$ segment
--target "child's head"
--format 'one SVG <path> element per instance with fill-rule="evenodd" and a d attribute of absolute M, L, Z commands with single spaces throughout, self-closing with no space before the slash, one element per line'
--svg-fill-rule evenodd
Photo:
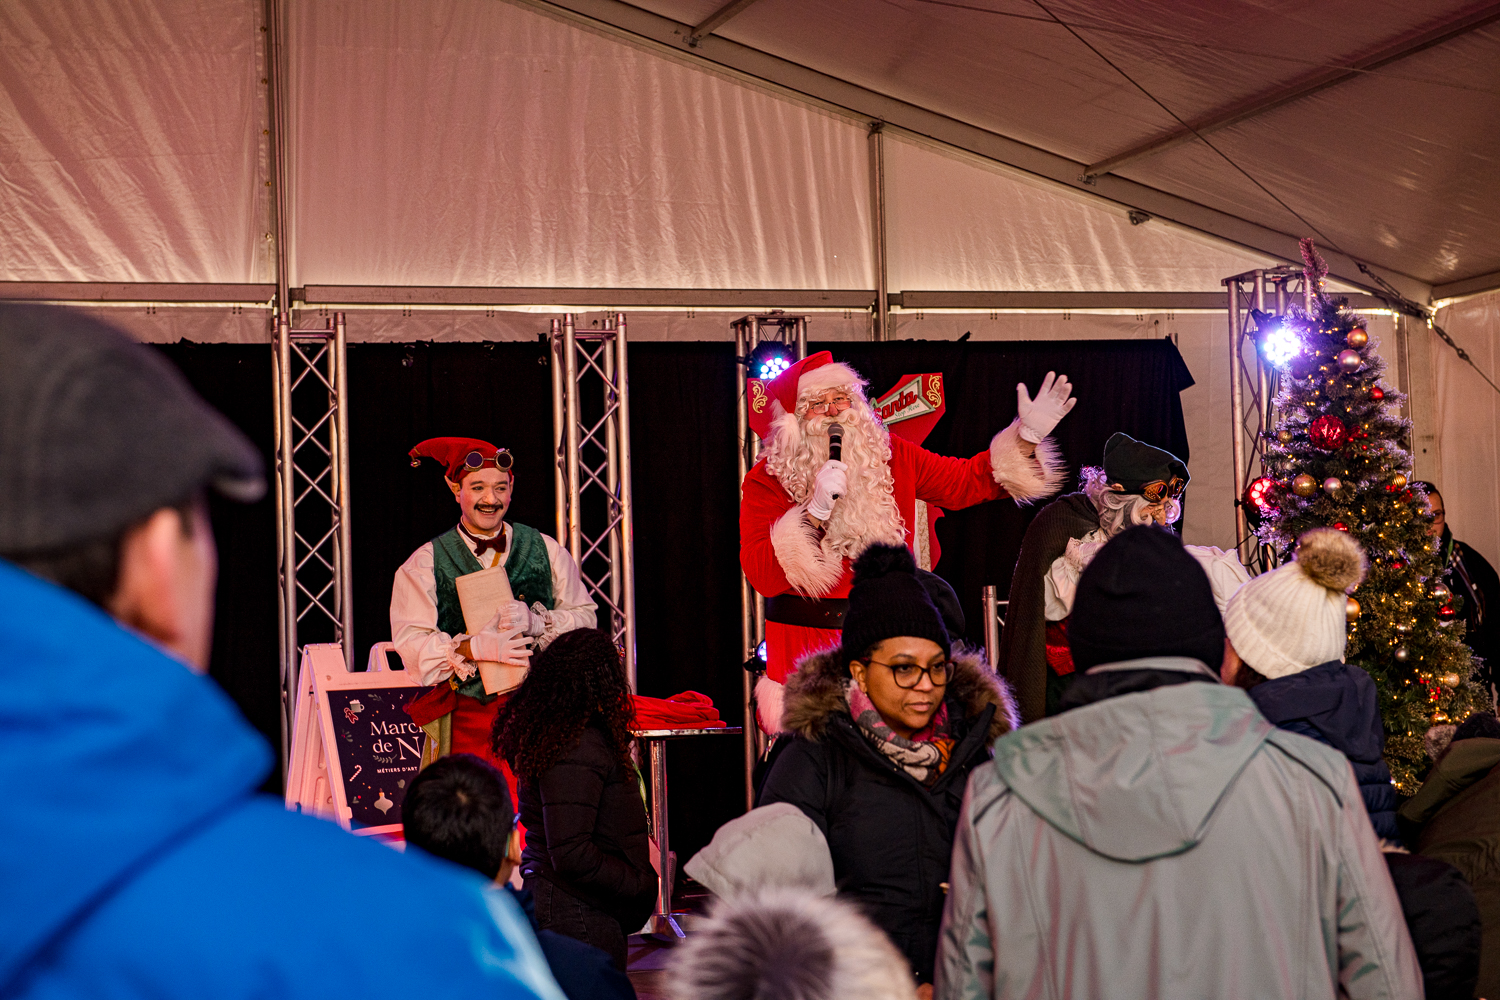
<path fill-rule="evenodd" d="M 499 883 L 506 881 L 519 858 L 513 835 L 515 816 L 511 794 L 503 775 L 486 761 L 472 754 L 456 754 L 435 760 L 414 779 L 403 801 L 402 818 L 406 841 L 434 855 L 472 869 Z"/>

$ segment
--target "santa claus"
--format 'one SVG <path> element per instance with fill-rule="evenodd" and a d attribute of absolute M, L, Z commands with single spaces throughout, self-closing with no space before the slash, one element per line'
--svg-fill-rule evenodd
<path fill-rule="evenodd" d="M 759 720 L 767 732 L 781 731 L 782 684 L 804 654 L 837 645 L 852 578 L 851 562 L 873 542 L 913 545 L 916 500 L 951 510 L 1007 497 L 1026 503 L 1050 496 L 1062 486 L 1065 470 L 1054 441 L 1046 436 L 1075 404 L 1067 378 L 1049 372 L 1034 399 L 1018 384 L 1018 418 L 995 436 L 987 450 L 966 460 L 937 455 L 887 432 L 865 395 L 866 382 L 851 368 L 822 351 L 791 366 L 768 384 L 751 382 L 750 424 L 763 443 L 761 457 L 742 483 L 741 564 L 751 585 L 766 598 L 766 674 L 755 686 Z"/>

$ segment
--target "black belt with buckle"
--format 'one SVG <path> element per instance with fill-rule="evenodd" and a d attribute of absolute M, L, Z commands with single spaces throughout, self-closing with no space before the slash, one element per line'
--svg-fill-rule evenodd
<path fill-rule="evenodd" d="M 765 604 L 765 620 L 780 624 L 834 630 L 842 629 L 849 602 L 847 598 L 814 599 L 788 594 L 783 594 L 767 598 Z"/>

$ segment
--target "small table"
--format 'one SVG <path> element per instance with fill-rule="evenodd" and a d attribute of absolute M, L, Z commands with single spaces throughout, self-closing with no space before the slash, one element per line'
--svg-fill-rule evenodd
<path fill-rule="evenodd" d="M 665 761 L 665 741 L 672 739 L 720 735 L 737 736 L 743 733 L 742 727 L 722 727 L 718 728 L 703 728 L 632 730 L 632 736 L 645 741 L 649 749 L 651 778 L 651 828 L 660 859 L 660 874 L 657 907 L 650 919 L 648 932 L 654 936 L 679 939 L 685 936 L 672 911 L 672 896 L 676 871 L 675 856 L 670 852 L 667 799 L 667 779 Z"/>

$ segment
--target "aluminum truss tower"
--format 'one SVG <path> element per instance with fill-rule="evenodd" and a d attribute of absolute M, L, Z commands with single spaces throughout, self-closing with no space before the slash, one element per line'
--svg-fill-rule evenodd
<path fill-rule="evenodd" d="M 759 456 L 760 442 L 750 430 L 747 390 L 749 356 L 763 342 L 778 342 L 790 348 L 798 361 L 806 356 L 807 340 L 807 317 L 774 313 L 744 316 L 730 324 L 735 333 L 736 354 L 743 371 L 739 380 L 737 413 L 738 473 L 740 484 Z M 747 811 L 754 807 L 753 771 L 762 750 L 760 731 L 755 718 L 754 684 L 756 679 L 747 667 L 742 680 L 743 687 L 744 771 Z M 749 664 L 765 637 L 764 598 L 756 593 L 741 571 L 741 622 L 743 663 Z"/>
<path fill-rule="evenodd" d="M 1240 561 L 1255 574 L 1274 568 L 1275 554 L 1257 542 L 1249 527 L 1244 498 L 1247 485 L 1262 472 L 1265 438 L 1275 422 L 1274 402 L 1279 388 L 1279 372 L 1264 361 L 1258 348 L 1258 336 L 1271 326 L 1271 320 L 1284 316 L 1295 293 L 1305 311 L 1311 309 L 1311 293 L 1301 269 L 1285 266 L 1268 269 L 1258 269 L 1224 279 L 1228 300 L 1231 377 L 1231 410 L 1237 545 Z M 1250 361 L 1246 361 L 1245 350 L 1248 344 Z"/>
<path fill-rule="evenodd" d="M 576 329 L 573 314 L 552 321 L 550 335 L 554 439 L 556 443 L 555 482 L 558 538 L 578 563 L 584 584 L 608 614 L 610 635 L 621 648 L 629 685 L 635 691 L 637 663 L 626 322 L 625 313 L 613 313 L 600 328 Z"/>
<path fill-rule="evenodd" d="M 275 469 L 279 600 L 279 627 L 283 774 L 287 761 L 298 687 L 299 644 L 310 642 L 342 642 L 346 668 L 354 663 L 353 635 L 348 430 L 348 392 L 345 315 L 337 312 L 323 329 L 293 330 L 285 313 L 280 313 L 276 326 L 274 359 L 276 455 Z"/>

